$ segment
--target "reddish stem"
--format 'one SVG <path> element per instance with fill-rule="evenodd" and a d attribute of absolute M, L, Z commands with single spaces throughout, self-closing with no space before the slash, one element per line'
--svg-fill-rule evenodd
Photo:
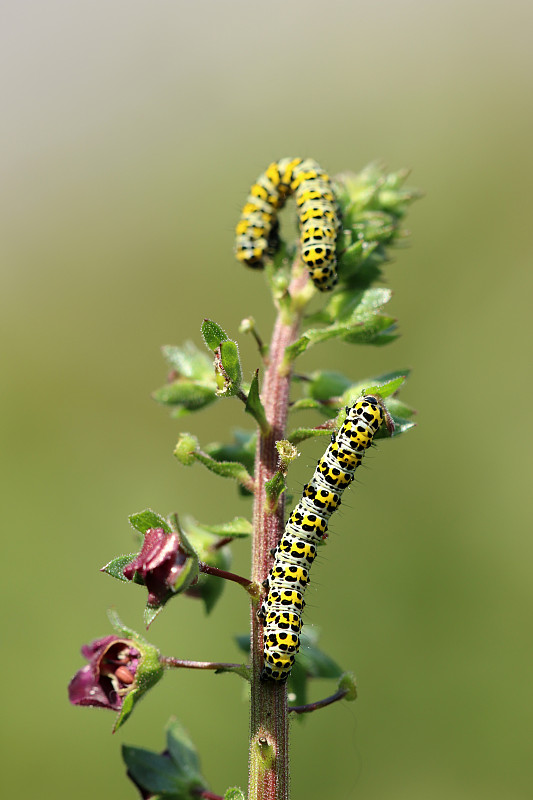
<path fill-rule="evenodd" d="M 204 562 L 199 562 L 199 568 L 200 572 L 235 582 L 244 587 L 248 591 L 254 588 L 253 582 L 242 576 L 209 565 Z"/>
<path fill-rule="evenodd" d="M 288 711 L 297 714 L 308 713 L 332 704 L 344 698 L 349 691 L 346 689 L 341 689 L 334 694 L 322 700 L 312 703 L 299 706 L 289 706 Z"/>
<path fill-rule="evenodd" d="M 192 789 L 192 793 L 204 800 L 224 800 L 222 796 L 208 791 L 197 789 Z"/>
<path fill-rule="evenodd" d="M 211 551 L 214 551 L 220 549 L 225 546 L 225 545 L 233 542 L 235 537 L 231 536 L 227 536 L 222 538 L 213 544 L 210 548 Z"/>

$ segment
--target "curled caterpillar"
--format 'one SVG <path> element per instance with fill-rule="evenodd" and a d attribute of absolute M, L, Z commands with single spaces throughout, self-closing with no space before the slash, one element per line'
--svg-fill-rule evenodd
<path fill-rule="evenodd" d="M 318 543 L 326 537 L 329 517 L 339 507 L 343 491 L 354 480 L 354 472 L 361 463 L 366 449 L 370 446 L 377 431 L 384 422 L 391 433 L 395 427 L 379 396 L 363 395 L 350 407 L 346 407 L 346 419 L 318 463 L 312 478 L 304 487 L 301 499 L 290 515 L 283 534 L 274 554 L 275 560 L 265 583 L 267 592 L 258 614 L 264 625 L 264 664 L 261 676 L 263 680 L 284 681 L 288 678 L 299 647 L 299 636 L 302 625 L 301 615 L 305 604 L 303 597 L 309 578 L 309 570 L 316 556 Z"/>
<path fill-rule="evenodd" d="M 300 249 L 301 257 L 315 286 L 321 291 L 331 290 L 337 282 L 335 249 L 340 220 L 332 186 L 328 175 L 314 160 L 288 157 L 272 163 L 253 185 L 236 228 L 236 245 L 235 250 L 237 259 L 254 268 L 262 268 L 264 258 L 275 251 L 279 242 L 277 211 L 283 207 L 288 197 L 294 193 L 298 212 L 300 235 Z"/>

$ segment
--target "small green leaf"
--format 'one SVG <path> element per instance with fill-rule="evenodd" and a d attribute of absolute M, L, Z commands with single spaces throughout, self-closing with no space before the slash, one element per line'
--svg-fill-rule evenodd
<path fill-rule="evenodd" d="M 289 410 L 292 412 L 299 410 L 318 410 L 322 411 L 324 408 L 324 404 L 321 402 L 307 397 L 299 398 L 299 399 L 292 403 Z"/>
<path fill-rule="evenodd" d="M 133 528 L 134 528 L 142 534 L 146 534 L 147 531 L 154 528 L 162 528 L 167 533 L 171 533 L 172 531 L 165 518 L 150 509 L 147 509 L 143 511 L 129 516 L 129 521 Z"/>
<path fill-rule="evenodd" d="M 239 461 L 251 473 L 253 474 L 257 436 L 256 432 L 237 430 L 234 433 L 234 442 L 229 444 L 216 442 L 208 444 L 204 449 L 211 457 L 218 461 Z"/>
<path fill-rule="evenodd" d="M 304 353 L 311 341 L 310 333 L 314 333 L 309 331 L 297 340 L 286 348 L 284 361 L 290 364 L 300 355 Z"/>
<path fill-rule="evenodd" d="M 116 579 L 126 582 L 131 582 L 123 576 L 123 570 L 124 566 L 132 561 L 137 556 L 137 552 L 132 554 L 122 555 L 115 558 L 102 568 L 100 571 L 110 575 Z M 136 572 L 133 578 L 133 582 L 144 586 L 144 582 Z"/>
<path fill-rule="evenodd" d="M 181 380 L 177 380 L 173 382 L 166 384 L 152 393 L 152 397 L 161 404 L 181 407 L 181 416 L 185 413 L 202 409 L 216 400 L 215 383 L 210 386 L 196 382 Z"/>
<path fill-rule="evenodd" d="M 245 411 L 253 416 L 256 420 L 263 434 L 267 434 L 270 430 L 270 426 L 266 418 L 265 411 L 260 399 L 259 392 L 258 371 L 257 369 L 251 382 L 246 404 Z"/>
<path fill-rule="evenodd" d="M 242 382 L 242 373 L 237 345 L 232 341 L 226 340 L 220 346 L 215 353 L 215 366 L 216 372 L 220 374 L 223 382 L 223 386 L 217 389 L 217 394 L 225 396 L 233 396 L 238 393 Z"/>
<path fill-rule="evenodd" d="M 143 614 L 143 621 L 146 628 L 148 629 L 164 607 L 165 602 L 154 606 L 147 603 L 144 609 Z M 171 596 L 169 593 L 169 598 Z"/>
<path fill-rule="evenodd" d="M 305 384 L 305 388 L 311 398 L 315 400 L 323 402 L 342 395 L 351 384 L 350 379 L 340 373 L 331 371 L 319 371 L 312 374 L 310 382 Z"/>
<path fill-rule="evenodd" d="M 277 471 L 270 480 L 265 483 L 265 486 L 267 513 L 274 514 L 277 508 L 279 497 L 285 490 L 285 480 L 282 472 Z"/>
<path fill-rule="evenodd" d="M 414 427 L 416 427 L 416 423 L 391 414 L 394 424 L 394 430 L 391 436 L 395 438 L 398 436 L 406 432 Z M 386 438 L 387 434 L 380 429 L 377 434 L 375 438 Z"/>
<path fill-rule="evenodd" d="M 163 355 L 171 367 L 182 377 L 197 381 L 205 381 L 213 383 L 213 376 L 212 363 L 209 357 L 197 348 L 195 344 L 191 342 L 186 342 L 181 348 L 176 346 L 168 345 L 162 347 L 162 351 Z"/>
<path fill-rule="evenodd" d="M 354 673 L 350 672 L 344 672 L 339 681 L 338 686 L 339 690 L 346 690 L 347 692 L 344 698 L 347 701 L 354 701 L 357 697 L 357 690 L 356 679 Z"/>
<path fill-rule="evenodd" d="M 114 609 L 108 609 L 107 614 L 108 618 L 113 629 L 118 635 L 125 638 L 129 638 L 145 642 L 145 640 L 134 630 L 124 625 L 117 613 Z"/>
<path fill-rule="evenodd" d="M 209 349 L 215 352 L 222 342 L 228 341 L 228 337 L 224 330 L 216 323 L 211 320 L 205 319 L 202 324 L 201 330 L 205 343 Z"/>
<path fill-rule="evenodd" d="M 243 538 L 253 534 L 253 527 L 249 520 L 243 517 L 236 517 L 232 520 L 221 524 L 213 525 L 202 524 L 200 527 L 209 532 L 218 536 L 223 537 Z"/>
<path fill-rule="evenodd" d="M 235 787 L 231 787 L 226 790 L 224 797 L 224 800 L 246 800 L 245 796 L 240 788 Z"/>
<path fill-rule="evenodd" d="M 332 432 L 336 429 L 334 425 L 330 427 L 316 428 L 300 427 L 292 431 L 288 437 L 288 440 L 295 445 L 307 439 L 326 436 L 331 437 Z"/>
<path fill-rule="evenodd" d="M 241 463 L 235 462 L 217 461 L 205 454 L 198 452 L 194 454 L 196 459 L 214 473 L 222 477 L 230 478 L 238 481 L 244 485 L 249 486 L 253 483 L 253 479 Z"/>

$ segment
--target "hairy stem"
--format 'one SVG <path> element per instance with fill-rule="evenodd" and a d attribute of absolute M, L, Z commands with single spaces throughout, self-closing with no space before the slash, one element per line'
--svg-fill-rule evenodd
<path fill-rule="evenodd" d="M 265 485 L 276 473 L 279 457 L 275 443 L 285 437 L 288 410 L 291 375 L 282 365 L 286 347 L 297 339 L 302 313 L 301 308 L 290 313 L 280 311 L 276 321 L 269 350 L 269 366 L 265 376 L 261 398 L 271 430 L 259 436 L 255 464 L 255 482 L 257 488 L 254 503 L 254 529 L 252 553 L 252 580 L 260 584 L 264 581 L 272 564 L 271 550 L 276 547 L 284 528 L 284 500 L 281 494 L 275 511 L 269 514 Z M 249 764 L 249 800 L 289 800 L 288 714 L 286 684 L 260 681 L 263 659 L 263 627 L 257 616 L 257 606 L 252 605 L 251 620 L 251 730 Z M 295 267 L 290 291 L 292 298 L 300 292 L 307 282 L 307 276 Z"/>

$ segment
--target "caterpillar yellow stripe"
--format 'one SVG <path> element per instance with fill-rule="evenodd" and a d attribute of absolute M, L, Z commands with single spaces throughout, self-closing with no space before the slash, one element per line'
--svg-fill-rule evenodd
<path fill-rule="evenodd" d="M 363 395 L 350 407 L 346 407 L 346 419 L 322 456 L 309 483 L 304 486 L 302 497 L 290 515 L 283 534 L 274 554 L 274 563 L 265 582 L 266 595 L 258 613 L 264 624 L 264 664 L 261 676 L 262 680 L 285 681 L 289 675 L 299 648 L 302 612 L 305 604 L 303 597 L 309 578 L 309 571 L 317 553 L 317 545 L 326 538 L 329 517 L 339 507 L 343 491 L 354 480 L 354 473 L 382 424 L 392 433 L 395 426 L 380 397 L 373 395 Z"/>
<path fill-rule="evenodd" d="M 287 157 L 271 164 L 252 186 L 236 229 L 235 253 L 238 260 L 253 268 L 263 268 L 265 258 L 275 252 L 278 242 L 278 226 L 277 213 L 284 205 L 288 197 L 294 194 L 298 211 L 300 238 L 300 255 L 315 286 L 321 291 L 331 290 L 337 282 L 335 249 L 340 220 L 332 184 L 326 172 L 312 159 L 293 158 Z"/>

